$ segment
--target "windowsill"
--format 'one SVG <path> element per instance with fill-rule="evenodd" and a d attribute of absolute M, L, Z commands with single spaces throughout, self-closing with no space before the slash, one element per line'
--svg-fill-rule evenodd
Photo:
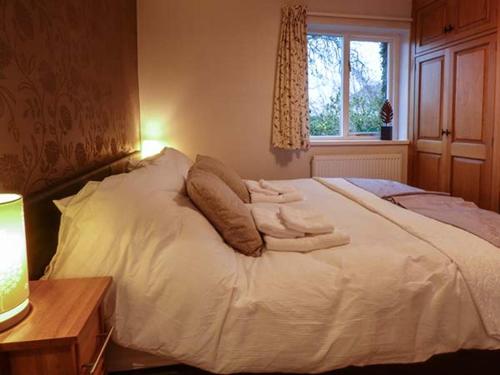
<path fill-rule="evenodd" d="M 312 147 L 319 146 L 388 146 L 405 145 L 409 145 L 409 140 L 393 140 L 367 139 L 362 140 L 340 139 L 330 139 L 326 140 L 316 139 L 311 139 L 310 143 Z"/>

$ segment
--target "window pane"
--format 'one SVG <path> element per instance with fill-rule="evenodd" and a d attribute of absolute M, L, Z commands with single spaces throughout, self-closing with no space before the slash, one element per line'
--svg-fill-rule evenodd
<path fill-rule="evenodd" d="M 310 132 L 311 136 L 341 136 L 342 86 L 342 73 L 343 37 L 327 35 L 308 35 L 308 68 L 309 90 Z"/>
<path fill-rule="evenodd" d="M 379 132 L 381 122 L 379 118 L 379 114 L 381 107 L 387 96 L 387 73 L 388 51 L 388 43 L 384 42 L 358 41 L 351 41 L 350 48 L 350 81 L 349 114 L 349 129 L 351 133 L 368 133 Z"/>

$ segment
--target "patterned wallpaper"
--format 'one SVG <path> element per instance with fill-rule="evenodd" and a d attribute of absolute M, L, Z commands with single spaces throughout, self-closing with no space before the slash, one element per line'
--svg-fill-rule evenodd
<path fill-rule="evenodd" d="M 136 1 L 129 0 L 0 0 L 0 191 L 21 192 L 25 194 L 37 191 L 117 158 L 136 149 L 139 143 L 139 109 L 137 64 Z"/>

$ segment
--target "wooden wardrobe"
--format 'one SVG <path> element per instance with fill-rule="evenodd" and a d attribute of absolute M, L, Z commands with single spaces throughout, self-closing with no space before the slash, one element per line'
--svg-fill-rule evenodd
<path fill-rule="evenodd" d="M 500 63 L 497 33 L 499 18 L 497 14 L 500 0 L 414 0 L 413 7 L 414 23 L 412 37 L 412 99 L 413 117 L 410 180 L 413 184 L 428 190 L 444 191 L 476 203 L 481 207 L 499 211 L 500 187 L 500 146 L 498 140 L 500 136 Z"/>

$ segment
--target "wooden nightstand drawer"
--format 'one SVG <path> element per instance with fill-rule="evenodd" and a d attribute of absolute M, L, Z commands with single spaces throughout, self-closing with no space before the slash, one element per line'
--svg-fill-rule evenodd
<path fill-rule="evenodd" d="M 107 348 L 112 331 L 111 329 L 107 334 L 103 333 L 104 326 L 100 315 L 100 311 L 96 311 L 90 318 L 78 339 L 78 350 L 79 366 L 82 375 L 95 375 L 104 374 L 104 354 Z"/>
<path fill-rule="evenodd" d="M 103 361 L 105 348 L 110 339 L 112 330 L 103 336 L 104 327 L 101 311 L 102 300 L 111 282 L 111 278 L 91 278 L 85 279 L 46 280 L 30 282 L 32 310 L 29 316 L 16 326 L 0 334 L 0 375 L 102 375 L 106 373 Z"/>
<path fill-rule="evenodd" d="M 97 357 L 100 349 L 100 344 L 103 340 L 101 337 L 102 332 L 101 327 L 101 323 L 98 311 L 95 311 L 90 318 L 82 332 L 78 338 L 78 355 L 80 367 L 87 367 L 93 363 Z M 82 371 L 83 375 L 87 371 Z"/>
<path fill-rule="evenodd" d="M 74 349 L 70 346 L 55 347 L 11 352 L 9 364 L 10 370 L 7 374 L 54 375 L 76 375 L 76 366 Z"/>

